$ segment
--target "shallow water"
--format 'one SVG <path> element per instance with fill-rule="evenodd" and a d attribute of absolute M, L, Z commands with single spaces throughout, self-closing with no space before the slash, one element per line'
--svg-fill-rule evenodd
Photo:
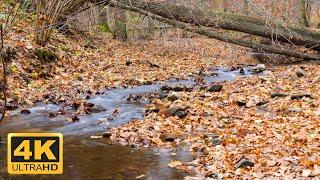
<path fill-rule="evenodd" d="M 41 104 L 34 107 L 30 108 L 31 114 L 27 115 L 21 115 L 19 110 L 11 112 L 10 116 L 1 124 L 1 130 L 0 134 L 3 140 L 5 139 L 7 134 L 11 132 L 61 132 L 64 136 L 64 175 L 54 176 L 55 180 L 56 179 L 127 179 L 134 178 L 141 175 L 146 175 L 141 179 L 181 179 L 188 174 L 168 167 L 168 163 L 173 159 L 188 161 L 192 159 L 186 149 L 172 149 L 174 150 L 148 148 L 138 150 L 128 147 L 124 147 L 117 145 L 109 145 L 106 139 L 90 139 L 91 135 L 98 134 L 110 127 L 117 126 L 128 122 L 133 119 L 139 119 L 143 118 L 144 106 L 149 102 L 130 102 L 126 99 L 131 95 L 135 95 L 159 92 L 162 84 L 156 84 L 152 85 L 145 85 L 132 88 L 108 90 L 105 95 L 101 95 L 93 97 L 88 101 L 97 105 L 102 105 L 107 111 L 84 116 L 80 116 L 80 121 L 73 123 L 66 123 L 66 116 L 60 116 L 53 118 L 48 118 L 49 112 L 56 112 L 61 108 L 57 105 L 47 104 Z M 2 178 L 23 179 L 52 179 L 53 176 L 8 176 L 6 172 L 6 144 L 0 145 L 0 161 Z M 206 83 L 234 80 L 239 74 L 239 71 L 235 71 L 229 72 L 225 69 L 220 68 L 214 71 L 215 76 L 209 76 L 205 77 Z M 190 86 L 195 85 L 194 81 L 191 79 L 180 81 L 173 80 L 164 84 L 182 84 Z M 97 124 L 111 115 L 116 108 L 120 112 L 113 120 L 97 125 Z M 176 155 L 172 156 L 173 151 Z"/>

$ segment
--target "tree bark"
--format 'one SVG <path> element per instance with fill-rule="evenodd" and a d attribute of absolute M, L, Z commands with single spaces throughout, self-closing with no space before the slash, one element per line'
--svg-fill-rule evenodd
<path fill-rule="evenodd" d="M 232 13 L 218 12 L 215 11 L 205 12 L 200 9 L 194 8 L 190 8 L 183 6 L 176 5 L 165 1 L 152 1 L 134 0 L 136 1 L 128 0 L 121 0 L 121 3 L 127 5 L 145 10 L 157 15 L 170 19 L 174 19 L 178 21 L 193 24 L 199 26 L 203 26 L 235 31 L 240 32 L 251 34 L 275 40 L 282 42 L 303 46 L 307 48 L 311 48 L 315 50 L 320 51 L 320 33 L 306 29 L 302 28 L 290 27 L 283 27 L 285 26 L 266 21 L 262 19 Z M 106 4 L 111 2 L 115 3 L 120 2 L 115 0 L 105 0 Z"/>
<path fill-rule="evenodd" d="M 309 2 L 306 0 L 299 0 L 298 9 L 299 7 L 299 21 L 302 26 L 306 27 L 310 27 L 311 8 L 311 2 Z"/>

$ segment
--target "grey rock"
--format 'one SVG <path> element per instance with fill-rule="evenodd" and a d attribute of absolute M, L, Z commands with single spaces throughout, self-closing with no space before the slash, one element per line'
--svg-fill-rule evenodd
<path fill-rule="evenodd" d="M 220 92 L 222 90 L 223 86 L 223 85 L 216 84 L 214 85 L 213 85 L 210 87 L 208 89 L 209 92 Z"/>
<path fill-rule="evenodd" d="M 270 94 L 272 98 L 281 97 L 286 97 L 287 95 L 287 94 L 279 92 L 271 92 Z"/>
<path fill-rule="evenodd" d="M 164 115 L 167 117 L 172 116 L 174 116 L 176 112 L 184 110 L 180 107 L 171 107 L 173 108 L 169 108 L 164 111 Z"/>
<path fill-rule="evenodd" d="M 183 110 L 184 111 L 179 111 L 174 114 L 180 118 L 183 118 L 187 116 L 188 113 L 187 112 Z"/>
<path fill-rule="evenodd" d="M 263 64 L 258 64 L 258 65 L 251 68 L 251 71 L 254 73 L 260 73 L 266 70 L 266 66 Z"/>
<path fill-rule="evenodd" d="M 167 109 L 163 112 L 166 117 L 175 116 L 179 116 L 177 117 L 182 118 L 186 116 L 187 116 L 188 112 L 187 113 L 186 108 L 182 107 L 171 107 L 173 108 L 169 108 Z"/>
<path fill-rule="evenodd" d="M 102 106 L 100 105 L 94 105 L 96 106 L 92 107 L 91 112 L 94 113 L 99 113 L 107 110 Z"/>
<path fill-rule="evenodd" d="M 293 112 L 303 112 L 304 109 L 300 108 L 289 108 L 288 111 Z"/>

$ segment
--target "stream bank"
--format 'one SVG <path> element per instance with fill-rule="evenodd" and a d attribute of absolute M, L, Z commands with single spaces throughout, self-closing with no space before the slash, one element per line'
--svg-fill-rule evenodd
<path fill-rule="evenodd" d="M 94 96 L 87 100 L 88 102 L 103 107 L 106 111 L 79 116 L 79 121 L 71 123 L 66 121 L 68 115 L 61 115 L 54 117 L 50 117 L 50 114 L 58 112 L 61 108 L 61 105 L 49 104 L 40 104 L 27 110 L 31 113 L 25 114 L 21 114 L 21 109 L 11 112 L 9 117 L 2 123 L 1 134 L 2 139 L 5 139 L 7 134 L 11 132 L 61 132 L 64 136 L 64 154 L 65 170 L 63 175 L 56 177 L 59 179 L 72 178 L 77 177 L 81 179 L 108 179 L 128 177 L 135 177 L 161 179 L 179 179 L 190 174 L 183 171 L 169 168 L 168 165 L 172 160 L 189 161 L 193 159 L 187 148 L 179 147 L 171 149 L 164 149 L 151 148 L 137 149 L 133 147 L 127 147 L 121 146 L 103 138 L 97 139 L 92 135 L 100 134 L 110 128 L 125 124 L 133 119 L 143 119 L 144 113 L 144 108 L 149 102 L 148 97 L 146 100 L 132 101 L 132 97 L 147 95 L 147 97 L 160 96 L 160 89 L 166 86 L 173 86 L 177 87 L 181 86 L 196 87 L 197 83 L 193 78 L 186 80 L 172 80 L 163 84 L 144 85 L 131 88 L 107 90 L 105 94 Z M 225 68 L 214 68 L 210 75 L 203 75 L 205 84 L 233 80 L 239 75 L 243 73 L 247 75 L 250 74 L 247 70 L 238 69 L 231 71 Z M 1 173 L 3 178 L 14 177 L 6 175 L 6 159 L 2 159 L 0 163 L 3 168 Z M 1 156 L 6 158 L 6 152 L 5 148 L 1 148 Z M 17 176 L 16 178 L 32 178 L 25 176 Z M 114 115 L 115 109 L 119 112 Z M 115 117 L 110 120 L 110 115 Z M 46 175 L 40 177 L 46 179 Z M 0 146 L 5 147 L 5 143 Z"/>

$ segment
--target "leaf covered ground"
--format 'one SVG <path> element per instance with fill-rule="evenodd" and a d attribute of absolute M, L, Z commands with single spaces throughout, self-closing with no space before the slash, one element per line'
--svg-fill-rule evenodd
<path fill-rule="evenodd" d="M 172 102 L 167 99 L 154 99 L 150 107 L 159 109 L 159 113 L 151 113 L 142 120 L 135 121 L 120 127 L 111 129 L 112 138 L 124 144 L 134 144 L 142 146 L 152 145 L 161 146 L 188 146 L 192 153 L 202 153 L 192 162 L 172 162 L 175 167 L 191 171 L 195 170 L 208 177 L 215 177 L 234 178 L 238 177 L 257 178 L 276 178 L 319 177 L 320 155 L 320 133 L 319 122 L 320 118 L 319 83 L 319 65 L 302 65 L 298 66 L 287 66 L 271 67 L 260 76 L 243 77 L 231 82 L 222 82 L 223 88 L 221 92 L 209 92 L 205 90 L 194 90 L 190 92 L 179 92 L 179 99 Z M 188 116 L 181 118 L 174 116 L 166 117 L 166 111 L 173 107 L 187 107 Z M 304 77 L 297 77 L 297 73 L 302 67 L 306 73 Z"/>
<path fill-rule="evenodd" d="M 248 77 L 242 77 L 230 82 L 221 82 L 222 90 L 218 92 L 211 92 L 204 88 L 194 88 L 190 91 L 173 92 L 178 98 L 171 99 L 165 98 L 154 98 L 146 108 L 149 112 L 144 119 L 133 121 L 127 124 L 110 129 L 111 139 L 125 145 L 133 145 L 138 147 L 151 146 L 167 147 L 183 146 L 189 148 L 191 153 L 197 154 L 197 158 L 192 162 L 185 162 L 173 161 L 169 166 L 189 171 L 195 171 L 207 177 L 236 178 L 240 177 L 257 178 L 272 178 L 315 177 L 320 178 L 320 130 L 319 126 L 320 116 L 320 100 L 319 94 L 320 88 L 319 65 L 313 64 L 302 64 L 286 66 L 270 66 L 261 74 Z M 184 79 L 194 72 L 205 71 L 210 68 L 218 66 L 237 67 L 241 64 L 251 64 L 255 63 L 245 55 L 243 49 L 200 37 L 189 39 L 178 38 L 144 41 L 130 41 L 124 44 L 106 37 L 95 36 L 85 37 L 81 36 L 67 37 L 60 35 L 55 35 L 47 49 L 55 53 L 57 58 L 53 61 L 44 61 L 35 55 L 36 49 L 41 48 L 34 44 L 29 21 L 23 21 L 18 23 L 5 37 L 5 44 L 14 47 L 16 56 L 9 65 L 10 72 L 8 82 L 9 103 L 24 107 L 28 107 L 38 103 L 63 103 L 68 104 L 89 95 L 102 93 L 109 88 L 134 86 L 168 80 L 173 78 Z M 184 113 L 180 116 L 168 111 L 173 108 Z"/>

